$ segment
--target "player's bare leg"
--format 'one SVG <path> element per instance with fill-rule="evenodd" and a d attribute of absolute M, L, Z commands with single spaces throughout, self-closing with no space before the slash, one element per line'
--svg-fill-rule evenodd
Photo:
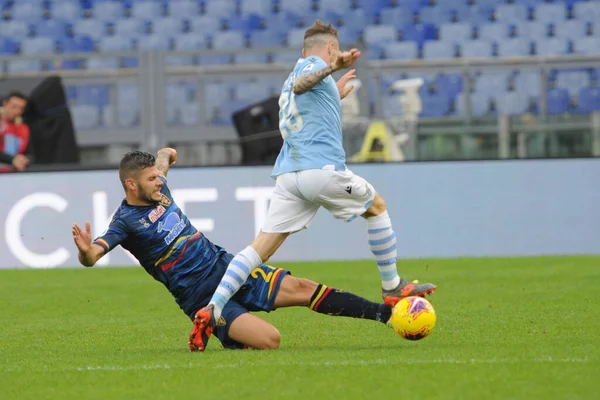
<path fill-rule="evenodd" d="M 228 334 L 230 338 L 238 342 L 242 343 L 250 348 L 263 350 L 272 349 L 276 349 L 280 346 L 281 337 L 279 331 L 271 324 L 255 315 L 247 313 L 241 315 L 232 322 Z"/>
<path fill-rule="evenodd" d="M 268 233 L 260 232 L 252 244 L 236 255 L 227 268 L 224 276 L 212 297 L 208 306 L 201 309 L 197 312 L 195 316 L 193 329 L 189 339 L 189 346 L 192 351 L 204 351 L 215 325 L 215 321 L 219 319 L 223 308 L 227 302 L 239 289 L 247 280 L 252 270 L 258 267 L 268 260 L 283 243 L 289 235 L 288 233 Z"/>
<path fill-rule="evenodd" d="M 396 298 L 401 298 L 411 296 L 424 296 L 433 292 L 437 287 L 430 283 L 409 282 L 399 277 L 396 265 L 397 254 L 396 245 L 396 235 L 392 228 L 391 221 L 387 211 L 386 205 L 382 197 L 376 192 L 372 204 L 362 216 L 366 219 L 369 238 L 369 244 L 372 252 L 376 259 L 382 280 L 382 296 L 385 302 L 387 297 Z"/>

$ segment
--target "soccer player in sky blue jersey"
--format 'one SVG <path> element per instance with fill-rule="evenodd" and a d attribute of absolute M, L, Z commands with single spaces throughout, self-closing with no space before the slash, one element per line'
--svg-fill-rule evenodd
<path fill-rule="evenodd" d="M 83 230 L 77 225 L 73 226 L 72 231 L 80 262 L 85 266 L 93 266 L 100 258 L 119 245 L 133 254 L 148 273 L 165 286 L 188 317 L 193 320 L 197 311 L 206 306 L 226 272 L 233 255 L 211 241 L 194 227 L 172 198 L 166 179 L 169 166 L 175 162 L 177 155 L 174 149 L 167 148 L 159 150 L 156 160 L 152 154 L 137 151 L 126 154 L 121 161 L 119 174 L 126 196 L 115 213 L 105 233 L 93 241 L 89 222 Z M 383 304 L 374 303 L 353 294 L 330 288 L 307 279 L 292 277 L 289 271 L 262 264 L 253 269 L 239 290 L 226 305 L 215 325 L 209 330 L 199 331 L 195 324 L 190 337 L 189 346 L 192 351 L 205 350 L 205 344 L 200 348 L 196 342 L 205 343 L 213 332 L 218 337 L 225 348 L 238 349 L 246 348 L 265 349 L 278 348 L 280 341 L 279 332 L 270 324 L 248 311 L 271 311 L 279 308 L 293 306 L 305 306 L 318 313 L 368 319 L 389 324 L 393 306 L 399 299 L 389 300 Z"/>
<path fill-rule="evenodd" d="M 195 320 L 197 330 L 203 332 L 212 326 L 231 297 L 237 292 L 252 270 L 270 258 L 290 234 L 306 229 L 311 223 L 320 207 L 324 207 L 337 219 L 351 221 L 360 215 L 367 220 L 368 242 L 377 264 L 382 282 L 382 295 L 384 299 L 412 296 L 423 296 L 432 292 L 437 288 L 431 283 L 408 282 L 398 276 L 396 264 L 397 255 L 396 238 L 385 203 L 370 183 L 348 170 L 342 140 L 341 100 L 353 90 L 351 86 L 346 88 L 347 81 L 354 77 L 354 70 L 350 70 L 336 83 L 331 74 L 339 70 L 349 68 L 361 55 L 357 49 L 341 52 L 337 38 L 337 30 L 331 25 L 317 21 L 305 32 L 302 56 L 283 85 L 279 103 L 279 126 L 284 142 L 272 172 L 276 185 L 264 225 L 253 243 L 238 254 L 229 265 L 228 270 L 207 307 L 198 311 Z M 206 343 L 198 343 L 199 348 Z"/>

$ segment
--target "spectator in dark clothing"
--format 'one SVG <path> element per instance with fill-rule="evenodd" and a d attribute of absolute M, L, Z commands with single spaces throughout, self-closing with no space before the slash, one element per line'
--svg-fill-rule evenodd
<path fill-rule="evenodd" d="M 30 135 L 28 126 L 22 122 L 21 116 L 27 103 L 27 99 L 25 95 L 19 92 L 15 91 L 9 94 L 3 102 L 3 107 L 0 113 L 0 164 L 7 164 L 11 167 L 0 167 L 0 172 L 17 171 L 24 171 L 30 162 L 29 153 L 29 143 Z"/>

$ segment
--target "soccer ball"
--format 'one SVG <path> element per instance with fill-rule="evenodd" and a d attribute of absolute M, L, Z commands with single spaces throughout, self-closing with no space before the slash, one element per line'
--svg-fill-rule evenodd
<path fill-rule="evenodd" d="M 430 302 L 420 297 L 412 296 L 401 299 L 394 307 L 392 311 L 391 324 L 396 333 L 407 340 L 419 340 L 428 336 L 432 331 L 436 322 L 436 313 Z"/>

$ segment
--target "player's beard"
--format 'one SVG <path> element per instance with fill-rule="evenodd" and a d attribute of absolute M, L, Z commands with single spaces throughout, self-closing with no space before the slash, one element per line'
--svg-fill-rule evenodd
<path fill-rule="evenodd" d="M 159 201 L 152 198 L 154 191 L 153 189 L 147 190 L 140 186 L 141 191 L 140 189 L 138 192 L 138 200 L 153 205 L 157 204 Z"/>

